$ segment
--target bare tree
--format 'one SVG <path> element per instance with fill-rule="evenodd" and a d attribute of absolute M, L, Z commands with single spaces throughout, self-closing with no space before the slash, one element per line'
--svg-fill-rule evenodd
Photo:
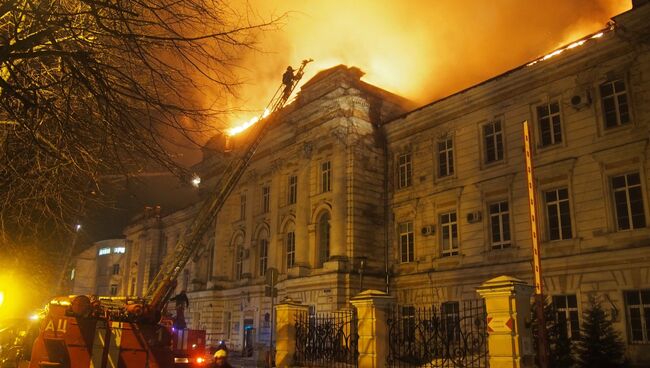
<path fill-rule="evenodd" d="M 241 51 L 254 47 L 255 33 L 275 25 L 283 17 L 251 21 L 250 11 L 238 12 L 222 1 L 211 0 L 0 0 L 0 204 L 2 208 L 0 215 L 1 244 L 24 235 L 60 234 L 62 228 L 72 229 L 74 222 L 87 207 L 95 205 L 102 197 L 101 178 L 106 175 L 123 175 L 155 167 L 170 170 L 179 175 L 184 173 L 165 148 L 169 131 L 191 137 L 194 131 L 204 130 L 224 111 L 197 103 L 196 96 L 207 86 L 221 94 L 232 93 L 238 82 L 233 71 Z"/>

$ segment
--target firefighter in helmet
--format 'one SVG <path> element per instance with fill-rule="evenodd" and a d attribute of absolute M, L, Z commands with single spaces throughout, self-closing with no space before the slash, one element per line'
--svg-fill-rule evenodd
<path fill-rule="evenodd" d="M 228 363 L 227 359 L 228 353 L 227 349 L 221 347 L 214 353 L 213 357 L 213 361 L 210 365 L 209 368 L 232 368 L 232 366 Z"/>

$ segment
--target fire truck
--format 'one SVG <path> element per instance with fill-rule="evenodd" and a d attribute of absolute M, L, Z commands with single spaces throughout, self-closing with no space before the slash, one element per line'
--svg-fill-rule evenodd
<path fill-rule="evenodd" d="M 161 267 L 143 297 L 139 298 L 111 297 L 99 297 L 80 295 L 56 297 L 48 303 L 43 312 L 39 332 L 32 346 L 28 368 L 87 368 L 166 368 L 187 364 L 200 365 L 206 362 L 205 351 L 205 331 L 189 330 L 175 330 L 170 319 L 164 317 L 162 312 L 176 286 L 176 279 L 193 255 L 200 251 L 202 237 L 214 223 L 217 215 L 249 164 L 260 143 L 269 124 L 263 121 L 254 126 L 249 144 L 239 155 L 232 159 L 216 185 L 211 195 L 202 205 L 192 222 L 179 239 L 173 251 L 165 258 Z M 304 60 L 291 81 L 284 80 L 266 107 L 270 117 L 284 106 L 302 76 L 308 60 Z"/>

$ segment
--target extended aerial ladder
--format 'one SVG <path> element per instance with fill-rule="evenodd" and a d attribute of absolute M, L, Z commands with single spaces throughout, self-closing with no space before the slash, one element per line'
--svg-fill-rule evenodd
<path fill-rule="evenodd" d="M 177 278 L 194 253 L 198 252 L 202 245 L 201 241 L 204 235 L 213 224 L 219 212 L 244 173 L 261 142 L 268 125 L 264 123 L 260 123 L 250 144 L 240 157 L 233 158 L 215 186 L 212 196 L 206 200 L 199 210 L 196 216 L 177 243 L 173 252 L 168 255 L 164 260 L 160 270 L 152 281 L 144 296 L 147 301 L 149 311 L 159 311 L 169 299 L 175 287 Z M 265 109 L 267 113 L 260 116 L 259 120 L 271 115 L 282 108 L 302 77 L 306 66 L 313 59 L 307 59 L 302 61 L 301 65 L 294 76 L 291 85 L 282 84 L 277 90 Z"/>

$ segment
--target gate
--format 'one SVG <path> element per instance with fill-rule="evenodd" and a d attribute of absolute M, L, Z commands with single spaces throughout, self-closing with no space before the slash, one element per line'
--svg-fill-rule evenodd
<path fill-rule="evenodd" d="M 486 312 L 483 299 L 458 302 L 447 302 L 429 307 L 397 306 L 389 313 L 388 321 L 389 337 L 389 348 L 388 365 L 392 367 L 427 367 L 438 368 L 461 367 L 484 368 L 488 367 L 488 355 L 486 321 Z"/>
<path fill-rule="evenodd" d="M 321 313 L 315 314 L 303 313 L 298 315 L 295 322 L 296 344 L 294 363 L 297 366 L 320 367 L 357 367 L 358 357 L 358 340 L 356 312 L 353 310 L 328 313 Z"/>

